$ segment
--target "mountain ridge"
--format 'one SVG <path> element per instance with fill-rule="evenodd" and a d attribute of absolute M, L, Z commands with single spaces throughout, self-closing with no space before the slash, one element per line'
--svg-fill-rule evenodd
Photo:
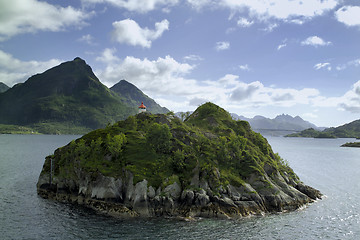
<path fill-rule="evenodd" d="M 119 95 L 101 83 L 90 67 L 83 59 L 77 57 L 73 60 L 62 63 L 41 73 L 31 76 L 26 82 L 17 84 L 0 95 L 0 124 L 24 126 L 34 128 L 35 132 L 55 134 L 70 133 L 85 133 L 91 130 L 96 129 L 126 118 L 129 116 L 137 113 L 137 107 L 128 104 L 126 97 Z"/>
<path fill-rule="evenodd" d="M 299 116 L 294 117 L 290 115 L 284 113 L 279 115 L 272 119 L 259 115 L 257 115 L 252 118 L 248 118 L 232 113 L 233 118 L 248 121 L 254 131 L 257 131 L 263 134 L 281 135 L 285 135 L 292 131 L 292 132 L 296 132 L 304 130 L 310 128 L 319 129 L 319 130 L 324 128 L 318 127 L 314 124 L 304 120 Z"/>

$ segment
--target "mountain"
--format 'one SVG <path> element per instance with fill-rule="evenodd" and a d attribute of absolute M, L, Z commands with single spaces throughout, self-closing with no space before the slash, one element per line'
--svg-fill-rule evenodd
<path fill-rule="evenodd" d="M 308 129 L 304 130 L 299 133 L 290 134 L 285 137 L 304 137 L 325 138 L 359 138 L 360 136 L 360 120 L 356 120 L 352 122 L 338 127 L 336 127 L 328 128 L 322 131 L 317 131 L 313 129 Z"/>
<path fill-rule="evenodd" d="M 295 210 L 321 197 L 321 192 L 303 184 L 286 162 L 273 152 L 267 140 L 257 133 L 253 132 L 247 122 L 233 120 L 225 110 L 212 103 L 206 103 L 200 107 L 183 122 L 172 113 L 155 115 L 145 112 L 108 126 L 104 129 L 95 130 L 59 149 L 46 158 L 37 183 L 37 192 L 42 197 L 82 205 L 113 216 L 134 217 L 179 217 L 184 218 L 203 217 L 226 218 Z"/>
<path fill-rule="evenodd" d="M 146 110 L 152 113 L 166 113 L 170 111 L 166 108 L 162 107 L 158 104 L 152 99 L 146 95 L 139 89 L 134 85 L 130 83 L 125 80 L 122 80 L 110 88 L 113 92 L 117 93 L 117 94 L 125 99 L 125 103 L 129 106 L 136 108 L 140 105 L 142 101 L 146 107 Z"/>
<path fill-rule="evenodd" d="M 7 85 L 1 82 L 0 83 L 0 93 L 2 93 L 8 90 L 9 88 Z"/>
<path fill-rule="evenodd" d="M 244 120 L 249 122 L 253 130 L 259 132 L 263 134 L 271 134 L 282 135 L 289 134 L 289 132 L 295 132 L 304 130 L 310 128 L 321 129 L 309 122 L 304 120 L 300 116 L 293 117 L 289 115 L 284 114 L 276 116 L 274 119 L 267 118 L 262 116 L 256 116 L 253 118 L 248 118 L 234 114 L 231 115 L 236 119 Z"/>
<path fill-rule="evenodd" d="M 105 126 L 109 123 L 114 123 L 138 112 L 137 106 L 141 104 L 140 100 L 135 108 L 135 98 L 130 94 L 118 94 L 108 88 L 100 82 L 93 72 L 91 68 L 85 61 L 80 58 L 76 58 L 72 61 L 65 62 L 40 74 L 35 75 L 29 78 L 26 82 L 17 84 L 13 87 L 0 95 L 0 124 L 6 124 L 26 126 L 34 129 L 34 132 L 49 133 L 85 133 L 92 129 L 100 128 Z M 126 88 L 132 93 L 136 93 L 134 96 L 140 96 L 142 92 L 133 85 Z M 145 99 L 155 105 L 148 97 Z M 16 128 L 13 125 L 10 129 Z"/>

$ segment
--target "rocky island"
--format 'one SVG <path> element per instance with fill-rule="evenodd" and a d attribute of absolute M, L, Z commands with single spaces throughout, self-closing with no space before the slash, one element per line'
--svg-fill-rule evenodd
<path fill-rule="evenodd" d="M 295 210 L 322 197 L 321 192 L 303 183 L 285 161 L 273 152 L 266 139 L 259 134 L 252 131 L 247 121 L 234 121 L 227 111 L 211 103 L 206 103 L 200 107 L 183 122 L 172 113 L 158 114 L 140 113 L 102 129 L 95 130 L 59 149 L 46 158 L 37 185 L 38 194 L 42 197 L 86 206 L 102 213 L 122 217 L 152 217 L 156 216 L 189 218 L 203 217 L 231 218 L 251 215 Z"/>

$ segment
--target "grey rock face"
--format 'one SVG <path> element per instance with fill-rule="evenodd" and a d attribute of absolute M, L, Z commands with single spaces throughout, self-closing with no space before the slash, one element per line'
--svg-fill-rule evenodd
<path fill-rule="evenodd" d="M 143 180 L 143 181 L 136 184 L 134 189 L 132 199 L 132 203 L 134 210 L 143 216 L 150 216 L 149 210 L 148 207 L 147 184 L 148 184 L 147 180 Z"/>
<path fill-rule="evenodd" d="M 169 185 L 164 189 L 164 193 L 173 199 L 177 200 L 180 196 L 181 192 L 181 188 L 177 182 L 172 183 L 174 184 Z"/>
<path fill-rule="evenodd" d="M 321 193 L 317 190 L 300 183 L 293 185 L 284 177 L 278 174 L 277 170 L 270 167 L 265 168 L 271 174 L 271 178 L 266 174 L 262 176 L 251 175 L 247 182 L 240 186 L 227 185 L 223 186 L 210 185 L 206 179 L 206 173 L 201 173 L 198 168 L 194 169 L 191 181 L 193 189 L 185 189 L 176 181 L 163 189 L 159 186 L 155 192 L 154 186 L 149 186 L 148 181 L 144 179 L 134 185 L 132 172 L 125 171 L 123 177 L 117 179 L 97 174 L 95 178 L 87 173 L 77 172 L 78 180 L 53 178 L 52 184 L 49 184 L 49 175 L 45 173 L 40 175 L 37 186 L 39 195 L 48 198 L 52 198 L 62 201 L 74 202 L 85 205 L 99 211 L 117 216 L 138 216 L 142 217 L 157 216 L 209 217 L 224 218 L 244 216 L 269 212 L 277 212 L 297 209 L 303 205 L 321 197 Z"/>

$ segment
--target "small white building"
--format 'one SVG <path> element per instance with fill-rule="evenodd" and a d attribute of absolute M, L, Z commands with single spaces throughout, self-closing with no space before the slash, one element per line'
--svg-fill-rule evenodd
<path fill-rule="evenodd" d="M 139 113 L 146 112 L 146 107 L 143 103 L 143 101 L 139 107 L 138 106 L 139 112 Z"/>

